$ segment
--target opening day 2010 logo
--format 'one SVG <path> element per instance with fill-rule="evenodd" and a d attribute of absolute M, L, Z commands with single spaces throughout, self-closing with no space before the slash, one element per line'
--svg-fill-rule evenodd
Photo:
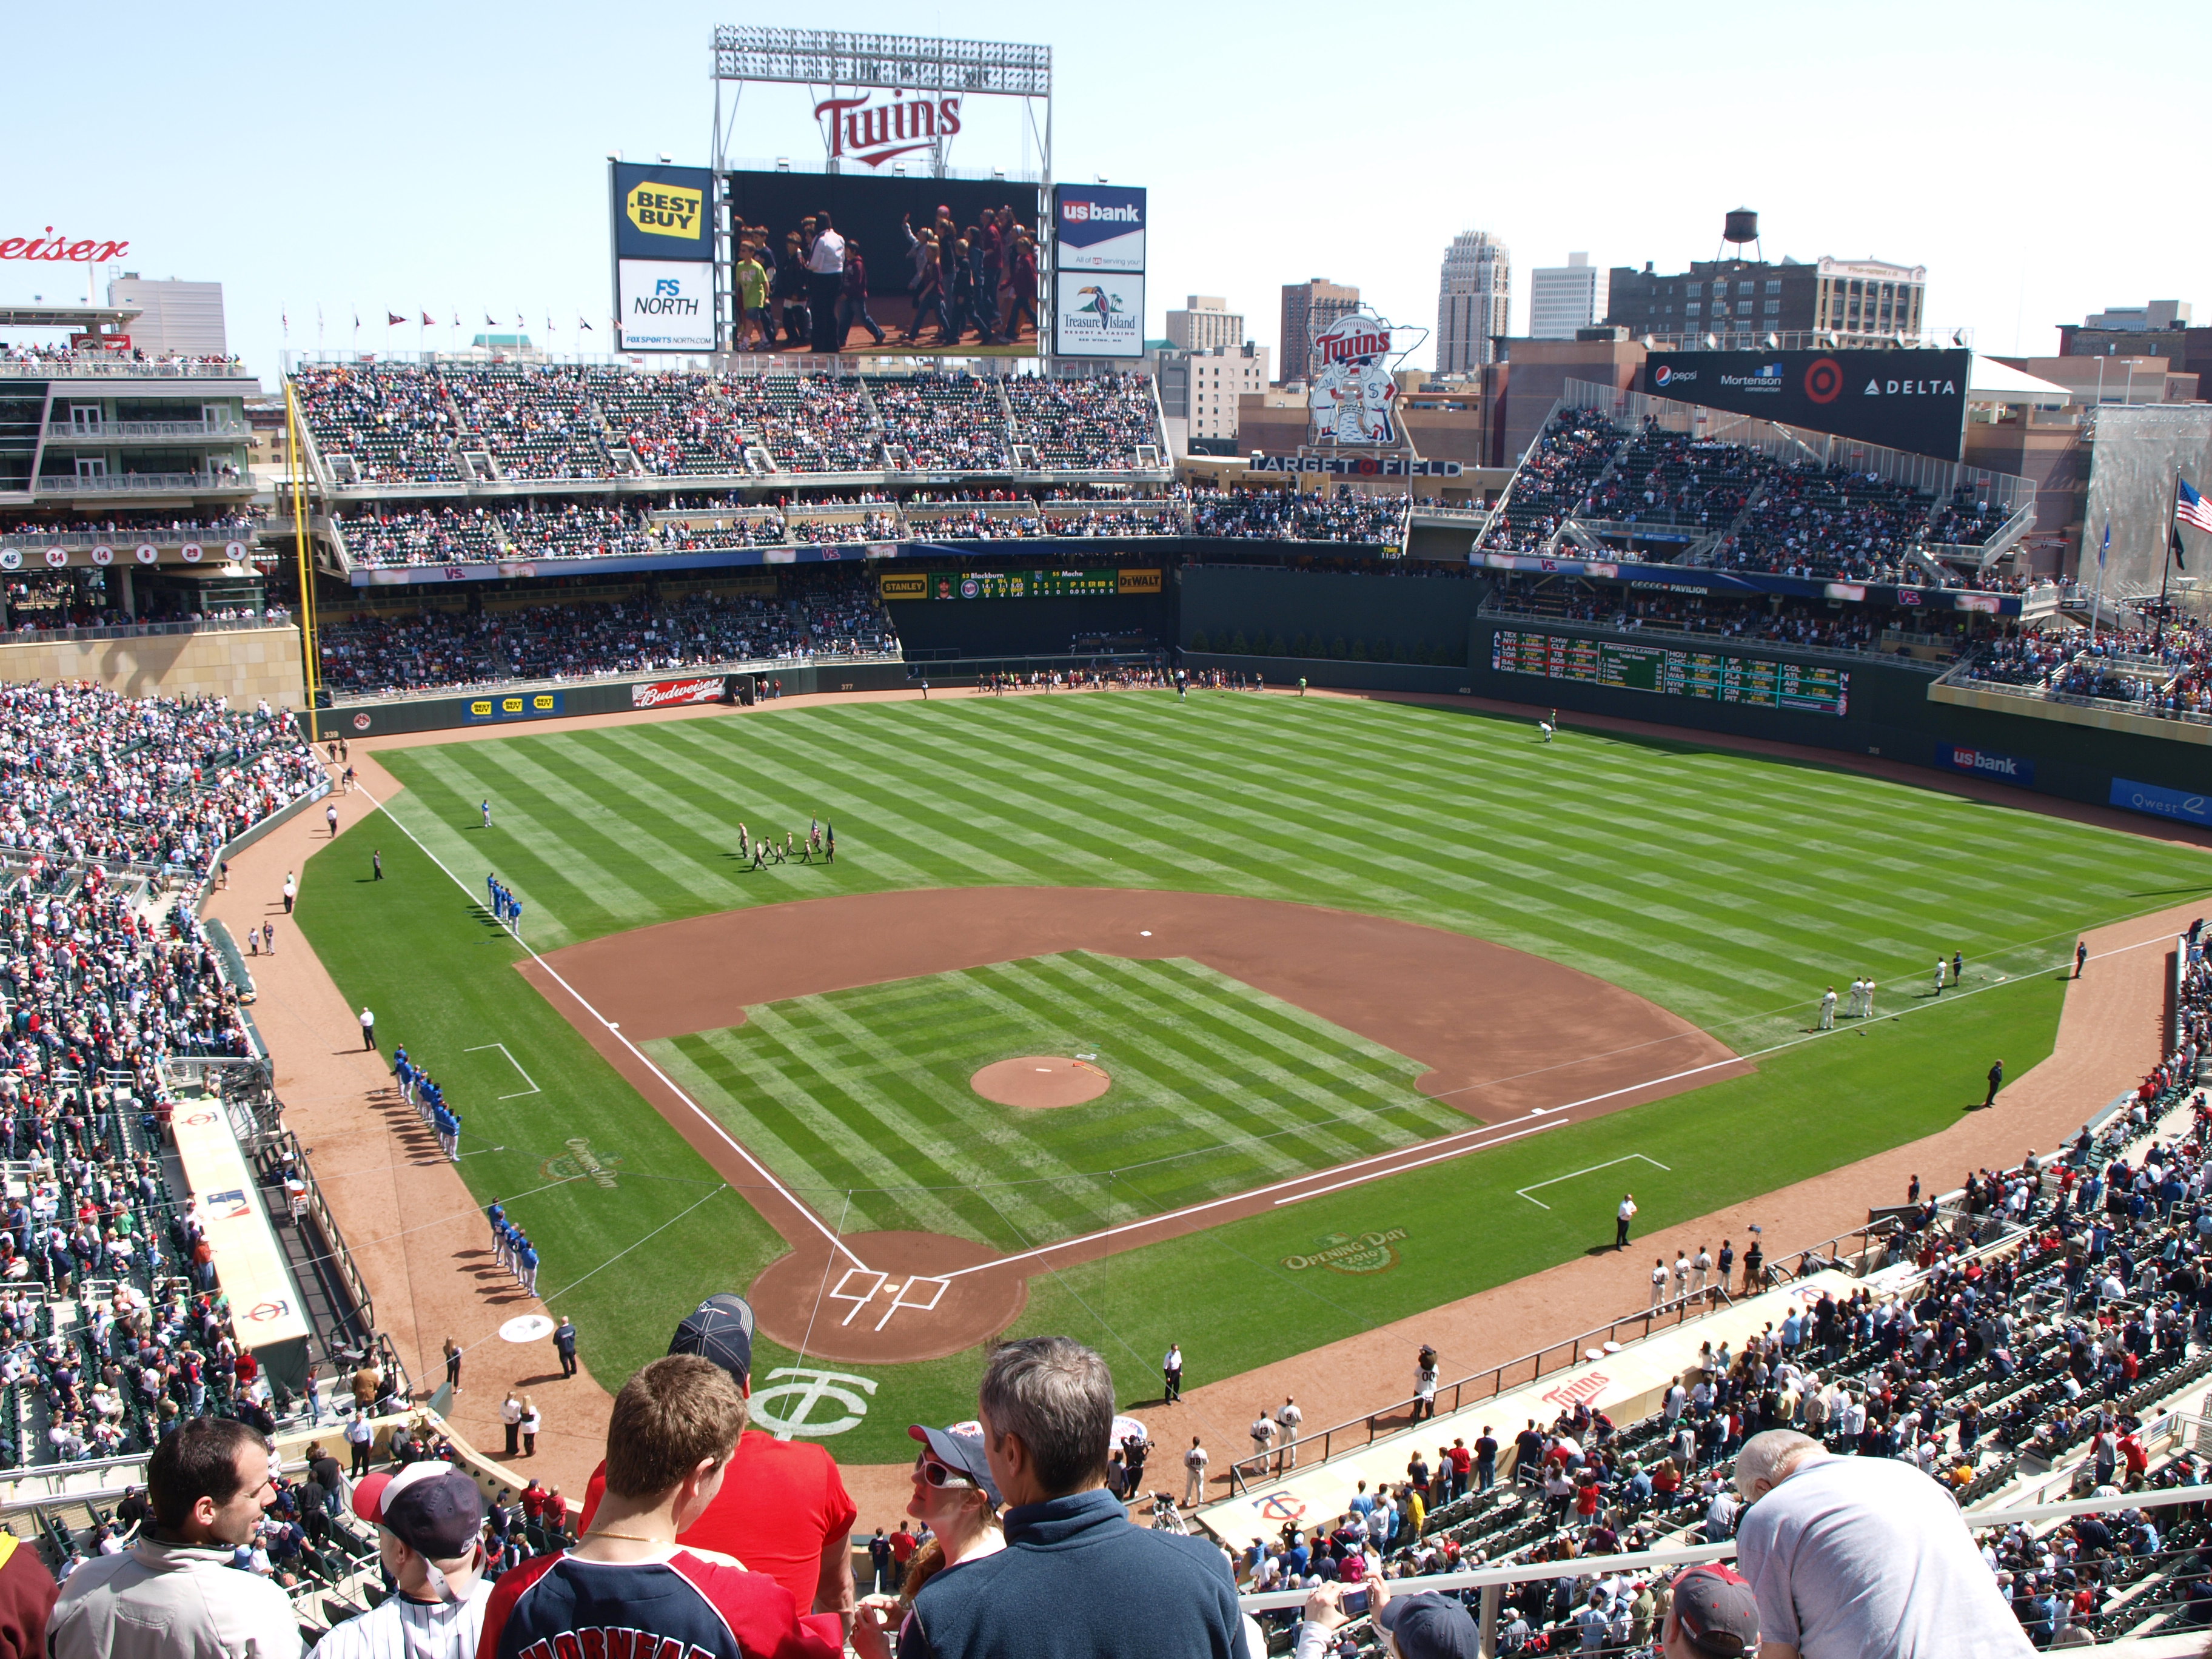
<path fill-rule="evenodd" d="M 1407 1237 L 1404 1228 L 1365 1231 L 1355 1237 L 1340 1233 L 1326 1234 L 1316 1241 L 1316 1248 L 1311 1254 L 1290 1255 L 1282 1259 L 1281 1266 L 1293 1272 L 1317 1267 L 1347 1274 L 1368 1274 L 1386 1271 L 1398 1263 L 1399 1255 L 1395 1245 Z"/>

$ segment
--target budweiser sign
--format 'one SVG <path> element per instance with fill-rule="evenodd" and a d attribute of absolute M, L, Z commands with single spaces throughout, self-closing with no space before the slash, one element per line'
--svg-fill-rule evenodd
<path fill-rule="evenodd" d="M 53 226 L 48 225 L 40 236 L 29 238 L 13 236 L 0 240 L 0 260 L 15 259 L 98 264 L 117 258 L 127 252 L 131 245 L 127 240 L 83 239 L 73 240 L 65 235 L 56 236 Z"/>
<path fill-rule="evenodd" d="M 717 701 L 725 695 L 725 680 L 720 675 L 692 678 L 632 684 L 633 708 L 642 709 L 679 705 L 697 704 Z"/>
<path fill-rule="evenodd" d="M 829 97 L 814 106 L 817 121 L 824 122 L 825 152 L 831 160 L 851 158 L 875 168 L 896 156 L 928 149 L 961 131 L 958 94 L 934 99 L 894 91 L 889 103 L 872 102 L 871 95 Z"/>

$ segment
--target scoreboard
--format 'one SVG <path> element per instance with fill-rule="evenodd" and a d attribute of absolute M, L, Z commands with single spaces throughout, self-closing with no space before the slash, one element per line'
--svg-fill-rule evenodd
<path fill-rule="evenodd" d="M 880 578 L 884 599 L 969 599 L 1091 598 L 1160 592 L 1161 572 L 1156 568 L 1136 569 L 1097 568 L 1061 569 L 1006 568 L 931 573 L 884 572 Z"/>
<path fill-rule="evenodd" d="M 1493 638 L 1492 665 L 1493 670 L 1659 694 L 1842 717 L 1848 712 L 1850 671 L 1757 657 L 1513 630 L 1499 630 Z"/>

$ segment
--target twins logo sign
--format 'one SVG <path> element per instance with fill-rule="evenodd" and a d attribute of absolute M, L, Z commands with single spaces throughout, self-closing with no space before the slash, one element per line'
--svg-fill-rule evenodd
<path fill-rule="evenodd" d="M 1400 438 L 1394 415 L 1397 387 L 1390 369 L 1425 337 L 1426 330 L 1394 330 L 1389 323 L 1371 313 L 1359 311 L 1334 319 L 1313 335 L 1311 352 L 1312 369 L 1309 400 L 1312 434 L 1316 441 L 1374 447 L 1396 446 Z M 1395 341 L 1397 334 L 1413 337 L 1401 343 Z"/>
<path fill-rule="evenodd" d="M 768 1372 L 769 1386 L 752 1395 L 751 1418 L 780 1440 L 835 1436 L 850 1431 L 863 1420 L 878 1382 L 874 1379 L 812 1368 L 779 1368 Z M 817 1409 L 824 1405 L 832 1415 L 817 1417 Z"/>

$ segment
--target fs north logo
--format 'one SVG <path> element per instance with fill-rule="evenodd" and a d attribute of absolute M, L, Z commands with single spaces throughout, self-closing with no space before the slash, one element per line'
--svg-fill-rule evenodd
<path fill-rule="evenodd" d="M 631 189 L 624 199 L 624 211 L 631 222 L 641 233 L 696 243 L 700 239 L 705 197 L 701 190 L 666 184 L 641 182 Z"/>
<path fill-rule="evenodd" d="M 904 90 L 894 90 L 890 103 L 872 104 L 870 95 L 826 98 L 814 106 L 815 117 L 824 125 L 825 149 L 830 159 L 850 158 L 874 168 L 900 155 L 928 149 L 961 131 L 960 96 L 908 98 Z"/>
<path fill-rule="evenodd" d="M 1425 337 L 1425 331 L 1395 331 L 1388 320 L 1362 311 L 1340 317 L 1313 334 L 1311 349 L 1312 371 L 1309 402 L 1311 428 L 1316 439 L 1340 444 L 1388 446 L 1398 441 L 1394 405 L 1398 389 L 1390 368 Z M 1397 334 L 1410 332 L 1416 337 L 1408 345 L 1396 344 Z"/>

